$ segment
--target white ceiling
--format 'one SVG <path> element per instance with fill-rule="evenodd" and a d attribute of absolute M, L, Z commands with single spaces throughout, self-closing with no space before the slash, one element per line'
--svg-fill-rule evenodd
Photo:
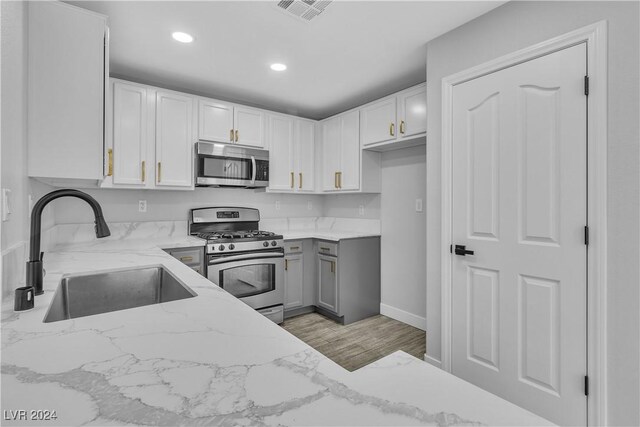
<path fill-rule="evenodd" d="M 110 30 L 110 63 L 112 75 L 170 88 L 239 102 L 316 119 L 324 118 L 412 85 L 425 81 L 426 42 L 504 3 L 493 1 L 335 1 L 327 7 L 324 13 L 308 23 L 289 15 L 276 6 L 277 1 L 70 1 L 75 5 L 108 15 Z M 173 31 L 182 31 L 192 34 L 196 40 L 190 44 L 178 43 L 170 37 Z M 286 63 L 289 69 L 280 73 L 270 70 L 269 65 L 274 62 Z"/>

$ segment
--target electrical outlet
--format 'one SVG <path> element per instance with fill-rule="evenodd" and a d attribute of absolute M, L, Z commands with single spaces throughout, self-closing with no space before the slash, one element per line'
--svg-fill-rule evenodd
<path fill-rule="evenodd" d="M 307 209 L 310 210 L 314 209 L 313 208 L 312 202 L 310 201 L 308 201 L 307 205 Z"/>
<path fill-rule="evenodd" d="M 275 208 L 276 210 L 280 210 L 280 201 L 276 201 L 275 204 Z"/>
<path fill-rule="evenodd" d="M 145 200 L 139 200 L 139 212 L 147 212 L 147 201 Z"/>
<path fill-rule="evenodd" d="M 415 202 L 415 211 L 418 212 L 423 212 L 423 200 L 421 199 L 416 199 Z"/>
<path fill-rule="evenodd" d="M 11 215 L 11 191 L 12 190 L 3 188 L 2 191 L 2 221 L 7 221 L 9 218 L 10 213 Z"/>
<path fill-rule="evenodd" d="M 359 210 L 358 208 L 359 214 L 360 216 L 364 216 L 365 214 L 364 205 L 359 205 Z"/>

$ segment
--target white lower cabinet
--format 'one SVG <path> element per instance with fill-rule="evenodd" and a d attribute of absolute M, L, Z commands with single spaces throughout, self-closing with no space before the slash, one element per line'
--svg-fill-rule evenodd
<path fill-rule="evenodd" d="M 108 159 L 107 176 L 100 186 L 110 188 L 188 190 L 193 189 L 194 128 L 195 122 L 194 112 L 195 100 L 189 96 L 148 86 L 116 79 L 110 79 L 111 107 L 107 118 L 108 124 L 106 155 Z"/>

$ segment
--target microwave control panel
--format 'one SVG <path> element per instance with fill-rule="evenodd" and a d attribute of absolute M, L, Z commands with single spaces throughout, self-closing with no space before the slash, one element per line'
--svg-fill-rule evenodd
<path fill-rule="evenodd" d="M 261 160 L 257 160 L 256 163 L 256 181 L 268 181 L 269 179 L 269 162 L 267 161 Z"/>

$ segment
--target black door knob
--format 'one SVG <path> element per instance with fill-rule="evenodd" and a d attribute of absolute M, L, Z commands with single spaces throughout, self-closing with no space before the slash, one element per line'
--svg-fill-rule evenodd
<path fill-rule="evenodd" d="M 463 256 L 470 255 L 474 255 L 474 251 L 472 250 L 467 250 L 465 245 L 455 245 L 454 253 L 457 255 Z"/>

